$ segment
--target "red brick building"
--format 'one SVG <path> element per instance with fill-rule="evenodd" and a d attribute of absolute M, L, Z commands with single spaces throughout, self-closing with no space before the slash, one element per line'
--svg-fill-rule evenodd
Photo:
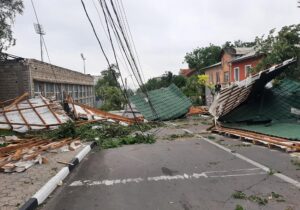
<path fill-rule="evenodd" d="M 262 55 L 258 55 L 253 51 L 243 56 L 235 58 L 229 62 L 230 66 L 230 82 L 240 81 L 245 79 L 249 76 L 251 75 L 251 69 L 255 67 L 259 63 L 262 58 Z"/>

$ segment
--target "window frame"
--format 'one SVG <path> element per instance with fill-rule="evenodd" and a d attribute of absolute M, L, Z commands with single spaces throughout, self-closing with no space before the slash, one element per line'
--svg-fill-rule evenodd
<path fill-rule="evenodd" d="M 235 67 L 234 70 L 234 81 L 239 81 L 240 79 L 240 68 L 239 67 Z M 238 70 L 238 74 L 236 75 L 236 70 Z M 238 78 L 235 77 L 237 76 Z"/>
<path fill-rule="evenodd" d="M 251 64 L 248 64 L 244 66 L 245 72 L 245 76 L 246 78 L 250 76 L 251 76 L 251 72 L 252 66 Z M 248 72 L 247 67 L 250 67 Z"/>

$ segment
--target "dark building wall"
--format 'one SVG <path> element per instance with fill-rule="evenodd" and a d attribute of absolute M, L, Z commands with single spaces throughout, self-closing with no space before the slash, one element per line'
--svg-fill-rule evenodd
<path fill-rule="evenodd" d="M 33 59 L 16 59 L 14 60 L 10 60 L 0 63 L 0 101 L 11 99 L 21 95 L 25 92 L 29 92 L 31 97 L 40 93 L 47 97 L 54 97 L 58 100 L 62 100 L 64 95 L 68 94 L 72 96 L 75 101 L 89 105 L 93 107 L 95 103 L 94 80 L 92 76 L 88 75 L 53 65 Z"/>
<path fill-rule="evenodd" d="M 12 61 L 7 61 L 0 63 L 0 101 L 9 100 L 7 99 L 12 99 L 30 90 L 30 73 L 26 65 L 23 60 L 10 60 Z"/>

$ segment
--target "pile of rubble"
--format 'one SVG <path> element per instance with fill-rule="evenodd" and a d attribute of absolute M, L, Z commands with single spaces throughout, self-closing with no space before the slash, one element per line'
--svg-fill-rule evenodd
<path fill-rule="evenodd" d="M 80 126 L 89 123 L 102 121 L 106 121 L 114 123 L 118 123 L 125 126 L 133 124 L 144 120 L 140 118 L 133 119 L 106 112 L 81 104 L 74 102 L 72 98 L 68 97 L 63 106 L 57 101 L 46 98 L 40 95 L 34 98 L 28 99 L 28 92 L 19 97 L 0 103 L 0 130 L 9 130 L 23 134 L 26 133 L 25 137 L 20 139 L 15 136 L 8 136 L 0 137 L 0 171 L 7 172 L 22 172 L 35 164 L 48 163 L 48 159 L 43 155 L 47 152 L 60 152 L 73 151 L 82 146 L 79 138 L 65 138 L 59 139 L 43 138 L 40 136 L 34 136 L 26 137 L 28 132 L 37 131 L 45 129 L 49 130 L 53 130 L 64 124 L 71 121 L 75 122 L 76 126 Z"/>
<path fill-rule="evenodd" d="M 203 106 L 191 106 L 189 109 L 188 113 L 186 114 L 187 116 L 200 115 L 209 115 L 209 112 L 207 107 Z"/>
<path fill-rule="evenodd" d="M 0 129 L 9 129 L 13 130 L 17 132 L 24 133 L 31 130 L 52 129 L 56 128 L 60 125 L 69 121 L 82 119 L 90 122 L 101 121 L 105 121 L 109 120 L 113 122 L 121 123 L 125 125 L 134 124 L 137 120 L 140 121 L 144 119 L 132 119 L 117 115 L 106 112 L 81 104 L 74 102 L 70 96 L 68 99 L 66 105 L 66 112 L 58 101 L 48 99 L 40 95 L 34 98 L 27 99 L 29 93 L 26 93 L 21 96 L 15 99 L 7 105 L 8 101 L 0 103 L 1 108 L 0 109 Z"/>
<path fill-rule="evenodd" d="M 42 155 L 48 152 L 55 153 L 62 152 L 73 151 L 77 149 L 82 146 L 82 144 L 79 139 L 66 138 L 56 141 L 48 140 L 37 138 L 32 138 L 20 139 L 15 136 L 10 136 L 6 137 L 2 137 L 1 144 L 8 144 L 4 147 L 0 147 L 0 170 L 4 172 L 22 172 L 29 168 L 35 164 L 42 164 L 48 162 L 47 158 Z"/>

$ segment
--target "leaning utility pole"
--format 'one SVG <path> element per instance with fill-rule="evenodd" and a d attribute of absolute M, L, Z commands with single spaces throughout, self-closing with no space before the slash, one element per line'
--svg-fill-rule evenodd
<path fill-rule="evenodd" d="M 37 23 L 34 23 L 35 32 L 40 35 L 40 45 L 41 57 L 41 61 L 43 61 L 43 35 L 44 35 L 46 34 L 44 30 L 42 25 Z"/>

